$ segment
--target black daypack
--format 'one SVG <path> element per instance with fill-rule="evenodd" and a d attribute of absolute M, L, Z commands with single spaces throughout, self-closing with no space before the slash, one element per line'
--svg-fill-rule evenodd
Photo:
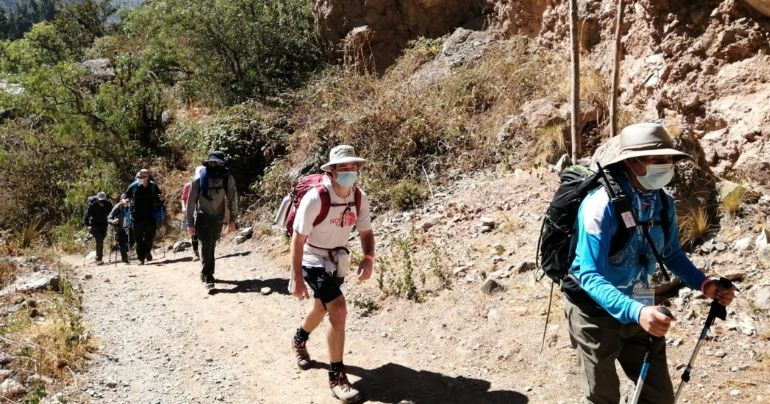
<path fill-rule="evenodd" d="M 537 250 L 536 265 L 539 270 L 537 279 L 547 276 L 560 287 L 569 274 L 570 265 L 574 259 L 577 240 L 575 236 L 577 219 L 580 204 L 591 191 L 599 187 L 604 186 L 614 207 L 619 226 L 611 241 L 609 254 L 611 258 L 624 249 L 636 227 L 641 225 L 645 236 L 667 280 L 668 278 L 663 261 L 649 237 L 649 227 L 658 224 L 663 226 L 666 239 L 670 225 L 668 221 L 668 203 L 663 189 L 659 191 L 662 202 L 661 223 L 638 223 L 632 208 L 631 202 L 615 178 L 623 174 L 616 169 L 607 170 L 600 167 L 598 173 L 582 166 L 572 166 L 565 169 L 560 178 L 560 185 L 547 209 L 543 219 Z"/>

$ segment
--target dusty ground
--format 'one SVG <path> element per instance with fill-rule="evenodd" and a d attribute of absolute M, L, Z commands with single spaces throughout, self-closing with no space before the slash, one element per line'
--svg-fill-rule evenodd
<path fill-rule="evenodd" d="M 385 290 L 394 287 L 403 255 L 394 242 L 395 237 L 410 238 L 419 303 L 380 292 L 376 278 L 363 285 L 353 279 L 345 284 L 349 313 L 345 361 L 354 384 L 363 391 L 370 402 L 469 403 L 577 402 L 579 384 L 576 361 L 569 343 L 559 295 L 556 295 L 545 349 L 539 353 L 548 295 L 548 283 L 534 283 L 532 272 L 515 273 L 520 263 L 532 260 L 542 206 L 555 188 L 555 176 L 544 171 L 459 178 L 451 190 L 438 190 L 427 206 L 414 214 L 377 217 L 378 269 L 388 273 L 381 281 Z M 326 384 L 325 324 L 310 336 L 309 349 L 318 366 L 305 372 L 296 369 L 288 342 L 308 306 L 286 294 L 285 246 L 278 237 L 255 239 L 240 245 L 230 244 L 228 235 L 218 250 L 216 290 L 210 295 L 199 281 L 199 264 L 190 260 L 190 252 L 160 256 L 150 265 L 82 266 L 82 257 L 69 257 L 84 291 L 84 315 L 100 345 L 88 372 L 78 375 L 74 401 L 142 403 L 203 403 L 218 401 L 236 403 L 334 403 Z M 746 292 L 739 296 L 727 320 L 753 319 L 751 336 L 720 321 L 703 347 L 684 397 L 689 402 L 770 402 L 767 313 L 754 308 Z M 679 319 L 669 338 L 669 364 L 675 387 L 693 347 L 707 311 L 705 300 L 686 294 L 671 307 Z M 747 279 L 738 286 L 768 284 L 768 279 L 749 254 L 725 253 L 696 258 L 710 262 L 711 270 L 743 269 Z M 479 290 L 485 274 L 513 267 L 513 275 L 498 280 L 507 289 L 488 296 Z M 478 223 L 480 216 L 495 217 L 498 226 L 490 233 L 480 233 Z M 451 278 L 448 287 L 438 287 L 433 268 L 438 267 Z M 465 277 L 454 277 L 452 271 L 464 266 Z M 267 296 L 258 291 L 267 285 L 274 291 Z"/>

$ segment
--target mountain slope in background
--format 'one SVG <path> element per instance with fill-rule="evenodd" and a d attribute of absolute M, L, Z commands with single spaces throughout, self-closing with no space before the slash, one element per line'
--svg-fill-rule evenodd
<path fill-rule="evenodd" d="M 143 0 L 113 0 L 112 4 L 121 8 L 134 8 L 140 6 Z M 0 0 L 0 7 L 4 8 L 6 11 L 15 9 L 17 4 L 25 4 L 29 2 L 29 0 Z"/>

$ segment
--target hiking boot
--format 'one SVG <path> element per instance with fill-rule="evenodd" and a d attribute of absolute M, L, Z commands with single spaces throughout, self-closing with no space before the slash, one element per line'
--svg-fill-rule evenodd
<path fill-rule="evenodd" d="M 298 367 L 302 370 L 308 370 L 311 366 L 311 360 L 308 352 L 306 346 L 306 341 L 298 342 L 296 339 L 292 338 L 292 349 L 295 355 Z"/>
<path fill-rule="evenodd" d="M 212 276 L 214 275 L 209 275 L 205 278 L 206 288 L 209 289 L 213 289 L 215 286 L 215 278 Z"/>
<path fill-rule="evenodd" d="M 200 261 L 200 257 L 198 252 L 196 250 L 194 253 L 193 261 Z"/>
<path fill-rule="evenodd" d="M 98 266 L 102 265 L 105 263 L 101 260 L 96 260 L 95 263 Z"/>
<path fill-rule="evenodd" d="M 151 252 L 150 254 L 149 252 L 145 254 L 145 261 L 147 261 L 148 262 L 153 260 L 153 258 L 151 254 Z"/>
<path fill-rule="evenodd" d="M 345 403 L 356 403 L 361 401 L 361 395 L 359 391 L 352 387 L 348 380 L 344 371 L 340 371 L 335 378 L 329 381 L 331 391 L 334 397 Z"/>
<path fill-rule="evenodd" d="M 144 265 L 145 263 L 145 261 L 144 260 L 140 260 L 138 264 L 139 265 Z"/>

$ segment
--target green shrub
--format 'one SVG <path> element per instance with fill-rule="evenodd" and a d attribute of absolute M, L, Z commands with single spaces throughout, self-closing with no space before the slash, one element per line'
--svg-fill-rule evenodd
<path fill-rule="evenodd" d="M 396 210 L 407 210 L 412 209 L 418 206 L 427 199 L 428 193 L 427 186 L 410 179 L 404 179 L 399 181 L 394 185 L 388 189 L 388 198 L 390 208 Z"/>
<path fill-rule="evenodd" d="M 53 227 L 51 231 L 53 242 L 64 252 L 70 254 L 83 253 L 84 247 L 84 240 L 87 234 L 87 233 L 81 220 L 77 217 L 71 217 L 69 220 L 62 224 Z"/>

